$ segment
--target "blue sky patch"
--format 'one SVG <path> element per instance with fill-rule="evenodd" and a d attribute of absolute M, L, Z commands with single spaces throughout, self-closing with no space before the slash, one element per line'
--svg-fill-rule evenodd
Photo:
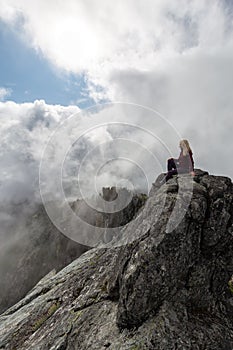
<path fill-rule="evenodd" d="M 48 104 L 59 104 L 64 106 L 73 104 L 77 105 L 81 108 L 87 108 L 95 103 L 87 94 L 87 88 L 84 75 L 67 74 L 56 71 L 44 57 L 31 48 L 25 45 L 16 33 L 2 21 L 0 21 L 0 86 L 11 90 L 12 94 L 5 99 L 12 100 L 18 103 L 29 102 L 33 102 L 37 99 L 43 99 Z"/>

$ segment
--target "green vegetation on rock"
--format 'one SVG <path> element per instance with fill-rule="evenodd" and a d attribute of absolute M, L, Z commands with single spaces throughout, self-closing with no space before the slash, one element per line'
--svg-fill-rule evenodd
<path fill-rule="evenodd" d="M 40 328 L 43 323 L 50 317 L 51 317 L 60 306 L 60 302 L 55 302 L 57 303 L 53 303 L 49 308 L 46 313 L 47 314 L 44 314 L 36 321 L 32 327 L 33 331 L 35 331 Z"/>

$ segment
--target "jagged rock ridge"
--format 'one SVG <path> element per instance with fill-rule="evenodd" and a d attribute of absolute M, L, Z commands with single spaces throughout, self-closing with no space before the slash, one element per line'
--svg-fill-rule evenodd
<path fill-rule="evenodd" d="M 97 249 L 93 249 L 85 253 L 58 273 L 52 272 L 35 286 L 27 296 L 0 316 L 0 349 L 51 349 L 55 350 L 68 349 L 117 349 L 130 350 L 143 349 L 173 350 L 177 349 L 188 350 L 233 350 L 233 296 L 230 282 L 233 270 L 233 189 L 231 180 L 227 177 L 210 175 L 206 172 L 195 169 L 196 174 L 194 178 L 192 199 L 187 212 L 181 223 L 171 233 L 166 233 L 166 225 L 177 198 L 178 180 L 185 181 L 185 175 L 176 176 L 160 187 L 158 178 L 144 207 L 135 220 L 128 224 L 126 232 L 135 231 L 135 225 L 144 232 L 140 238 L 122 247 Z M 153 222 L 163 197 L 166 196 L 165 206 L 155 226 Z"/>
<path fill-rule="evenodd" d="M 25 233 L 18 239 L 4 252 L 4 256 L 0 254 L 0 262 L 1 266 L 0 281 L 1 296 L 0 301 L 0 313 L 4 311 L 24 297 L 37 282 L 50 271 L 55 268 L 58 271 L 67 265 L 91 247 L 80 244 L 68 238 L 57 229 L 50 220 L 42 203 L 34 213 L 27 218 L 24 229 L 22 229 Z M 123 226 L 132 219 L 145 202 L 146 195 L 134 193 L 130 202 L 126 208 L 117 212 L 108 214 L 108 213 L 99 212 L 87 205 L 84 200 L 78 200 L 70 203 L 71 208 L 85 221 L 94 226 L 103 227 L 114 227 Z M 102 188 L 104 200 L 110 200 L 117 195 L 116 188 Z M 128 192 L 124 188 L 117 191 Z"/>

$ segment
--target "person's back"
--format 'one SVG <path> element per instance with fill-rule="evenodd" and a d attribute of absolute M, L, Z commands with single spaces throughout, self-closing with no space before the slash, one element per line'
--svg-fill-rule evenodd
<path fill-rule="evenodd" d="M 193 172 L 194 170 L 194 162 L 191 149 L 190 151 L 189 149 L 189 153 L 186 155 L 185 156 L 181 150 L 180 155 L 178 159 L 177 166 L 177 171 L 182 173 L 186 173 Z"/>

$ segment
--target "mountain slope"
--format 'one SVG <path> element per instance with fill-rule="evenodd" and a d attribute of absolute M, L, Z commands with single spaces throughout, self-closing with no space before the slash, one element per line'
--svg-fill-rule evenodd
<path fill-rule="evenodd" d="M 125 237 L 140 231 L 141 236 L 125 245 L 113 248 L 91 249 L 62 270 L 57 273 L 53 271 L 37 284 L 23 299 L 0 316 L 0 349 L 51 349 L 55 350 L 74 349 L 114 349 L 133 350 L 146 349 L 173 350 L 177 349 L 188 350 L 233 350 L 233 298 L 230 280 L 233 273 L 233 189 L 231 180 L 227 177 L 215 176 L 196 169 L 197 174 L 193 180 L 192 199 L 184 218 L 172 232 L 166 232 L 166 226 L 179 195 L 178 190 L 181 182 L 188 179 L 184 176 L 176 176 L 160 187 L 158 178 L 143 209 L 133 221 L 128 224 L 124 232 Z M 163 198 L 166 205 L 155 223 Z M 182 194 L 185 199 L 189 189 Z"/>
<path fill-rule="evenodd" d="M 18 236 L 0 256 L 0 313 L 4 311 L 24 297 L 27 292 L 44 276 L 53 269 L 60 270 L 86 251 L 90 249 L 90 247 L 78 243 L 68 238 L 57 229 L 50 220 L 43 205 L 40 204 L 33 214 L 24 215 L 27 218 L 20 221 L 15 225 Z M 133 194 L 132 199 L 128 206 L 122 210 L 112 214 L 103 213 L 91 208 L 87 206 L 84 200 L 79 200 L 69 203 L 77 215 L 87 222 L 94 226 L 109 227 L 116 227 L 124 225 L 132 219 L 137 212 L 143 205 L 145 201 L 145 196 L 138 194 Z M 110 192 L 109 188 L 102 188 L 107 200 Z"/>

